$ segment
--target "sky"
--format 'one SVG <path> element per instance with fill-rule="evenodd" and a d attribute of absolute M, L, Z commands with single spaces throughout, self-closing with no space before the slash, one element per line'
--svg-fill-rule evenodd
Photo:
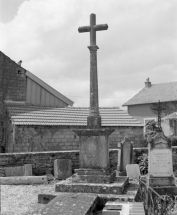
<path fill-rule="evenodd" d="M 22 61 L 22 67 L 31 72 L 74 102 L 74 106 L 81 107 L 89 107 L 90 67 L 90 56 L 89 49 L 86 47 L 90 45 L 89 33 L 78 33 L 78 27 L 90 25 L 90 14 L 95 12 L 96 16 L 97 24 L 108 24 L 108 30 L 97 32 L 97 45 L 99 48 L 97 52 L 99 101 L 99 107 L 120 107 L 122 110 L 122 105 L 143 88 L 144 88 L 146 79 L 150 78 L 151 83 L 154 84 L 177 81 L 177 0 L 109 0 L 39 0 L 0 0 L 0 50 L 16 62 Z"/>

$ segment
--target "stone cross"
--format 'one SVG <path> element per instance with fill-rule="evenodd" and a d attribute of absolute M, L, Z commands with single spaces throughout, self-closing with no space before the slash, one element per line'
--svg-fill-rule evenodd
<path fill-rule="evenodd" d="M 153 108 L 153 110 L 156 110 L 158 114 L 158 131 L 162 131 L 161 124 L 161 115 L 163 110 L 164 110 L 166 109 L 162 107 L 160 101 L 161 100 L 159 100 L 156 107 Z"/>
<path fill-rule="evenodd" d="M 98 87 L 97 68 L 97 49 L 99 49 L 97 45 L 96 44 L 96 31 L 106 30 L 108 29 L 108 25 L 106 24 L 96 25 L 96 16 L 95 14 L 91 14 L 90 17 L 90 26 L 86 26 L 80 27 L 78 29 L 79 33 L 90 32 L 90 46 L 88 46 L 88 47 L 90 51 L 90 108 L 89 115 L 87 118 L 87 127 L 93 129 L 102 127 L 101 126 L 101 118 L 99 113 L 98 94 Z"/>

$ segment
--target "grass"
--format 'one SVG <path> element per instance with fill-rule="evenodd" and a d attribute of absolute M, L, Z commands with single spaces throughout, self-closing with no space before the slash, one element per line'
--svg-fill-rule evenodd
<path fill-rule="evenodd" d="M 39 204 L 38 201 L 38 194 L 41 193 L 47 192 L 54 191 L 54 184 L 44 184 L 40 185 L 1 185 L 1 194 L 0 198 L 1 202 L 1 215 L 10 215 L 8 214 L 15 215 L 38 215 L 40 211 L 45 205 L 43 204 Z"/>

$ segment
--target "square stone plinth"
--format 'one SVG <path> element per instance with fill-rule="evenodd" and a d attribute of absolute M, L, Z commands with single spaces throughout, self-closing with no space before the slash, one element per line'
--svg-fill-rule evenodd
<path fill-rule="evenodd" d="M 80 168 L 85 168 L 94 169 L 105 168 L 109 167 L 109 147 L 108 136 L 115 130 L 111 129 L 75 129 L 77 130 L 73 130 L 79 137 L 80 141 L 79 142 L 79 156 Z"/>
<path fill-rule="evenodd" d="M 76 182 L 78 183 L 73 182 L 73 177 L 71 177 L 67 179 L 57 183 L 55 186 L 55 191 L 58 192 L 74 192 L 79 193 L 77 192 L 84 193 L 88 193 L 107 194 L 113 194 L 115 195 L 122 194 L 125 187 L 129 182 L 128 177 L 124 176 L 116 178 L 114 182 L 109 184 L 101 183 L 83 183 Z"/>

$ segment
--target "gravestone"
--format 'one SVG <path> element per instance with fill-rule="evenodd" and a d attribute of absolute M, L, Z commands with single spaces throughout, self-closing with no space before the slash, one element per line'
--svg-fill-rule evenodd
<path fill-rule="evenodd" d="M 121 157 L 120 170 L 119 175 L 124 176 L 126 175 L 126 167 L 127 165 L 132 163 L 133 155 L 133 145 L 131 141 L 127 138 L 125 137 L 121 144 Z"/>
<path fill-rule="evenodd" d="M 148 148 L 149 152 L 149 178 L 148 183 L 149 181 L 149 186 L 174 186 L 175 184 L 175 178 L 173 172 L 172 152 L 172 149 L 171 140 L 164 135 L 163 132 L 157 132 L 157 133 L 154 138 L 149 138 Z"/>
<path fill-rule="evenodd" d="M 71 176 L 72 174 L 72 163 L 70 159 L 57 159 L 55 160 L 54 161 L 54 177 L 57 179 L 65 179 Z"/>
<path fill-rule="evenodd" d="M 23 175 L 26 176 L 32 176 L 32 164 L 25 164 L 23 167 Z"/>
<path fill-rule="evenodd" d="M 128 164 L 126 167 L 127 177 L 128 175 L 129 179 L 139 179 L 139 178 L 141 174 L 140 173 L 140 169 L 138 164 Z"/>

